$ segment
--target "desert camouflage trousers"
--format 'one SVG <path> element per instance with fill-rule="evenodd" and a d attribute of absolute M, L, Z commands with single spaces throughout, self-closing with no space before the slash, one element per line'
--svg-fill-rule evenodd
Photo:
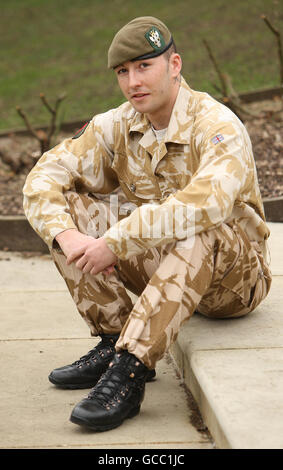
<path fill-rule="evenodd" d="M 79 312 L 90 327 L 91 335 L 121 333 L 116 346 L 117 350 L 125 349 L 134 354 L 148 367 L 152 369 L 176 339 L 181 325 L 197 311 L 209 317 L 218 318 L 239 317 L 251 312 L 267 296 L 271 283 L 271 273 L 263 258 L 258 242 L 250 242 L 237 224 L 223 224 L 212 230 L 195 235 L 193 242 L 178 241 L 149 250 L 141 255 L 125 260 L 118 260 L 115 271 L 109 275 L 102 273 L 96 275 L 84 274 L 76 268 L 75 264 L 67 265 L 65 256 L 59 248 L 54 247 L 51 252 L 54 262 L 65 281 Z M 67 192 L 65 196 L 69 206 L 70 213 L 79 231 L 97 238 L 111 225 L 109 197 L 98 199 L 92 195 Z M 133 302 L 128 290 L 137 295 L 137 300 Z M 119 213 L 119 218 L 126 216 Z"/>

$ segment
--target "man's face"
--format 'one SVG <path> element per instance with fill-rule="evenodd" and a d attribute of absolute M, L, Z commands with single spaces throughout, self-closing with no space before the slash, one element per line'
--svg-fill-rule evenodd
<path fill-rule="evenodd" d="M 171 111 L 176 98 L 176 86 L 176 79 L 180 72 L 180 67 L 176 66 L 173 56 L 177 56 L 178 63 L 178 54 L 173 54 L 168 61 L 164 55 L 150 59 L 138 61 L 129 61 L 116 67 L 115 70 L 118 80 L 119 85 L 125 97 L 129 101 L 138 112 L 147 114 L 153 124 L 156 116 Z"/>

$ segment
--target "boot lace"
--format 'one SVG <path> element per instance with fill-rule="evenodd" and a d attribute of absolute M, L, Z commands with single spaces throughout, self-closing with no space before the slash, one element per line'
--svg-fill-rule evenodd
<path fill-rule="evenodd" d="M 113 407 L 116 407 L 129 393 L 130 389 L 133 389 L 133 384 L 139 391 L 144 385 L 144 380 L 135 376 L 134 372 L 131 372 L 120 364 L 116 364 L 110 363 L 109 367 L 107 370 L 99 380 L 95 387 L 91 390 L 87 397 L 89 399 L 94 399 L 102 406 L 109 410 Z M 134 377 L 136 381 L 131 382 Z"/>
<path fill-rule="evenodd" d="M 129 392 L 129 388 L 127 384 L 125 384 L 125 378 L 124 374 L 118 374 L 116 370 L 114 374 L 112 370 L 108 370 L 104 375 L 99 381 L 95 388 L 91 390 L 88 396 L 89 399 L 95 399 L 99 404 L 103 406 L 108 410 L 116 406 L 120 402 L 122 398 L 126 397 L 127 393 Z"/>
<path fill-rule="evenodd" d="M 86 364 L 89 365 L 91 361 L 96 362 L 99 358 L 103 358 L 114 354 L 115 352 L 115 345 L 116 339 L 112 339 L 113 342 L 111 342 L 111 339 L 101 335 L 102 340 L 92 349 L 86 354 L 84 355 L 79 359 L 72 363 L 72 365 L 79 367 L 81 367 Z"/>

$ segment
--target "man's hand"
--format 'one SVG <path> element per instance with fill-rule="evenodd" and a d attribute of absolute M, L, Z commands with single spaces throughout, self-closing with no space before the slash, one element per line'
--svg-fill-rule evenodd
<path fill-rule="evenodd" d="M 77 268 L 81 270 L 84 273 L 89 273 L 94 275 L 100 272 L 104 272 L 105 274 L 109 274 L 114 270 L 114 266 L 117 260 L 116 255 L 112 252 L 103 238 L 96 239 L 90 236 L 81 233 L 74 229 L 69 229 L 56 236 L 56 240 L 67 258 L 67 264 L 75 263 Z"/>

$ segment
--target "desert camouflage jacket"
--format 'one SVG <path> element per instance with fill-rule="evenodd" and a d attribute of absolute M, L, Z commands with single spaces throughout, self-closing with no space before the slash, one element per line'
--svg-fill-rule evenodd
<path fill-rule="evenodd" d="M 264 247 L 269 231 L 265 221 L 250 138 L 243 124 L 229 109 L 205 93 L 192 90 L 182 77 L 181 84 L 164 140 L 158 144 L 150 123 L 145 115 L 136 112 L 128 101 L 119 107 L 94 117 L 79 137 L 67 139 L 43 155 L 28 176 L 24 188 L 24 207 L 27 218 L 35 230 L 51 248 L 55 236 L 66 229 L 75 228 L 64 197 L 64 191 L 73 190 L 100 195 L 112 193 L 120 187 L 132 207 L 130 215 L 115 223 L 105 232 L 104 237 L 108 245 L 119 258 L 126 259 L 143 252 L 152 247 L 193 236 L 202 231 L 210 230 L 224 222 L 239 224 L 251 240 L 256 240 Z"/>

